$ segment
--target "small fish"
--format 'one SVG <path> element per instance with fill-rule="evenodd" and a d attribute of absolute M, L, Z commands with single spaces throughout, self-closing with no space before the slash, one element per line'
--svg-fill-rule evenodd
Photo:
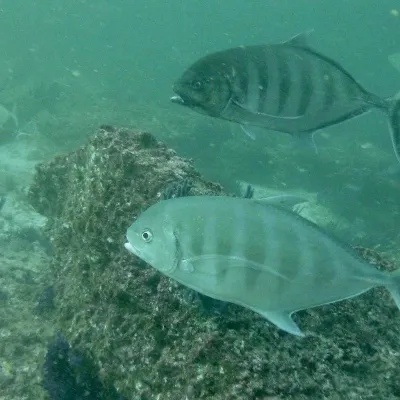
<path fill-rule="evenodd" d="M 392 142 L 396 156 L 400 163 L 400 93 L 390 98 L 381 98 L 365 90 L 340 64 L 312 49 L 307 43 L 305 34 L 301 34 L 285 42 L 278 44 L 237 47 L 207 55 L 191 65 L 175 83 L 172 88 L 176 94 L 171 100 L 206 115 L 239 123 L 250 137 L 255 138 L 252 127 L 258 127 L 286 133 L 306 139 L 312 144 L 312 134 L 319 130 L 359 116 L 375 108 L 385 112 L 388 116 Z"/>
<path fill-rule="evenodd" d="M 391 274 L 380 271 L 362 259 L 350 248 L 330 236 L 313 223 L 288 210 L 293 205 L 293 201 L 284 202 L 280 197 L 257 200 L 235 197 L 201 196 L 191 196 L 160 201 L 143 212 L 127 230 L 126 249 L 134 254 L 167 276 L 202 294 L 222 301 L 234 303 L 255 311 L 280 328 L 294 335 L 303 336 L 301 330 L 291 318 L 291 314 L 297 311 L 354 297 L 376 286 L 387 287 L 400 309 L 400 269 Z"/>

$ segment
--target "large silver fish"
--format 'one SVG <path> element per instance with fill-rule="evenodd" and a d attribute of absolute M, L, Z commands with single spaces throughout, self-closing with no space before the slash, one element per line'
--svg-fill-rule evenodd
<path fill-rule="evenodd" d="M 173 102 L 183 105 L 203 114 L 239 123 L 247 134 L 253 137 L 251 127 L 256 126 L 303 137 L 318 130 L 361 115 L 375 108 L 385 112 L 388 116 L 392 141 L 396 156 L 400 162 L 400 96 L 396 95 L 388 99 L 381 98 L 365 90 L 340 64 L 310 48 L 306 42 L 306 34 L 301 34 L 286 42 L 278 44 L 238 47 L 210 54 L 200 59 L 188 68 L 172 87 L 177 96 L 170 98 Z"/>
<path fill-rule="evenodd" d="M 161 201 L 147 209 L 128 229 L 125 248 L 161 272 L 186 286 L 212 298 L 241 305 L 260 314 L 280 328 L 292 334 L 303 336 L 302 332 L 291 318 L 291 314 L 296 311 L 342 300 L 358 295 L 376 286 L 387 287 L 400 309 L 400 270 L 390 273 L 381 272 L 357 256 L 353 250 L 331 237 L 314 224 L 296 214 L 275 205 L 278 198 L 259 200 L 228 197 L 191 196 Z"/>

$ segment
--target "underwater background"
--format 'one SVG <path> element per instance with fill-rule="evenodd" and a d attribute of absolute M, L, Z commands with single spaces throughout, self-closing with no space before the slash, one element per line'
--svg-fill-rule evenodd
<path fill-rule="evenodd" d="M 319 320 L 320 344 L 301 345 L 297 339 L 268 329 L 264 320 L 233 309 L 233 318 L 204 313 L 188 293 L 137 260 L 135 265 L 123 247 L 125 233 L 134 216 L 140 213 L 170 185 L 187 177 L 196 182 L 195 193 L 240 195 L 252 184 L 257 198 L 284 192 L 309 199 L 301 213 L 348 243 L 374 253 L 374 264 L 400 266 L 400 169 L 392 149 L 385 116 L 377 111 L 316 133 L 317 154 L 303 147 L 286 134 L 271 132 L 250 140 L 237 125 L 197 114 L 171 103 L 172 84 L 191 63 L 208 53 L 236 46 L 281 42 L 313 28 L 309 45 L 343 65 L 367 90 L 386 98 L 400 91 L 400 5 L 388 0 L 318 1 L 156 1 L 0 0 L 0 107 L 0 399 L 222 399 L 400 399 L 400 387 L 396 381 L 400 371 L 399 348 L 396 334 L 400 318 L 388 295 L 381 293 L 345 306 L 325 306 L 325 317 L 316 310 L 304 312 L 302 320 Z M 160 339 L 166 323 L 172 325 L 173 336 Z M 146 345 L 151 349 L 146 357 L 134 358 Z M 196 347 L 190 360 L 183 362 L 179 357 Z M 160 361 L 167 348 L 173 361 Z M 393 309 L 372 311 L 375 304 Z M 226 371 L 224 379 L 215 375 L 222 367 Z M 59 358 L 69 361 L 50 369 Z M 192 371 L 183 377 L 173 369 Z M 235 381 L 245 383 L 230 393 Z M 238 355 L 227 361 L 224 356 L 231 353 Z M 248 360 L 257 360 L 258 369 Z M 348 331 L 358 332 L 348 339 Z"/>

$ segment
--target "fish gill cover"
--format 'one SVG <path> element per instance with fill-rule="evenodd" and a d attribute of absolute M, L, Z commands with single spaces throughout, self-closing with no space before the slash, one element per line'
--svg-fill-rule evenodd
<path fill-rule="evenodd" d="M 189 179 L 192 183 L 191 194 L 225 194 L 220 186 L 204 181 L 189 162 L 146 133 L 120 129 L 101 129 L 83 146 L 71 153 L 39 165 L 30 192 L 31 205 L 49 218 L 47 229 L 53 240 L 54 249 L 52 267 L 56 276 L 57 308 L 55 315 L 58 329 L 66 333 L 70 342 L 93 355 L 95 364 L 101 368 L 101 376 L 114 383 L 118 391 L 134 398 L 153 399 L 259 399 L 273 397 L 280 399 L 339 398 L 383 399 L 400 397 L 398 354 L 400 350 L 398 335 L 400 324 L 398 310 L 385 290 L 375 289 L 355 299 L 300 312 L 295 317 L 309 336 L 300 340 L 280 331 L 252 312 L 231 304 L 223 316 L 201 314 L 197 302 L 189 301 L 186 289 L 133 257 L 124 249 L 125 233 L 133 218 L 159 200 L 170 183 Z M 360 251 L 385 269 L 394 269 L 392 265 L 377 258 L 374 251 Z"/>

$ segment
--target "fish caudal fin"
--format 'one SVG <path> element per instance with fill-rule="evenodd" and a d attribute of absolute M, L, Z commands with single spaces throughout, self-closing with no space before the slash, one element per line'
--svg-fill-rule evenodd
<path fill-rule="evenodd" d="M 389 127 L 391 135 L 392 142 L 395 153 L 398 160 L 400 163 L 400 92 L 391 98 L 387 100 L 388 104 L 389 122 Z"/>
<path fill-rule="evenodd" d="M 392 272 L 390 276 L 391 276 L 393 283 L 386 286 L 393 298 L 396 304 L 400 311 L 400 269 L 396 270 L 397 271 Z"/>

